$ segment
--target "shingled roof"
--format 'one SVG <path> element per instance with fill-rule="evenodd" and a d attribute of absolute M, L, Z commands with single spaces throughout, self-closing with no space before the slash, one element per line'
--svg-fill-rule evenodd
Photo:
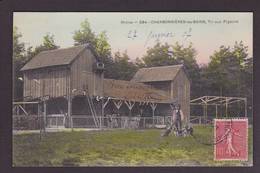
<path fill-rule="evenodd" d="M 67 65 L 71 63 L 86 47 L 90 48 L 92 47 L 88 44 L 83 44 L 85 45 L 82 45 L 66 48 L 51 50 L 47 51 L 43 51 L 38 54 L 34 57 L 27 63 L 25 65 L 21 70 L 22 71 L 35 69 L 52 66 L 63 65 Z"/>
<path fill-rule="evenodd" d="M 173 80 L 183 66 L 184 65 L 173 65 L 169 66 L 163 66 L 146 68 L 142 68 L 137 71 L 135 75 L 131 81 L 138 82 L 144 82 L 161 81 L 169 81 Z"/>
<path fill-rule="evenodd" d="M 117 98 L 117 99 L 134 101 L 141 102 L 145 102 L 166 103 L 170 103 L 172 99 L 169 97 L 167 93 L 161 90 L 159 90 L 147 85 L 130 81 L 117 80 L 111 79 L 104 79 L 104 96 L 107 97 Z"/>

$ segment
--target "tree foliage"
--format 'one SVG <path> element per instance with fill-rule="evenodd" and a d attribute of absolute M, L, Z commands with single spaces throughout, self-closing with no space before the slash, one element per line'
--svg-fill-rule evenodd
<path fill-rule="evenodd" d="M 218 51 L 215 51 L 213 55 L 210 58 L 211 61 L 209 63 L 206 72 L 208 80 L 208 83 L 209 87 L 215 92 L 212 94 L 223 95 L 234 95 L 239 96 L 243 95 L 242 88 L 244 84 L 242 78 L 244 74 L 245 70 L 245 67 L 246 59 L 248 55 L 247 51 L 248 47 L 244 46 L 242 42 L 238 43 L 236 42 L 234 46 L 231 48 L 232 47 L 221 46 Z"/>
<path fill-rule="evenodd" d="M 131 80 L 135 73 L 136 73 L 137 69 L 136 65 L 132 62 L 130 60 L 129 56 L 127 55 L 127 51 L 123 52 L 122 55 L 119 51 L 114 54 L 114 62 L 115 62 L 113 70 L 114 72 L 114 74 L 113 78 L 116 79 L 127 80 Z"/>
<path fill-rule="evenodd" d="M 207 95 L 233 96 L 240 97 L 246 97 L 248 101 L 248 108 L 252 107 L 252 101 L 253 63 L 253 58 L 248 56 L 248 47 L 243 44 L 243 42 L 236 42 L 233 47 L 226 46 L 222 46 L 216 51 L 214 53 L 210 58 L 210 62 L 206 68 L 202 69 L 202 74 L 201 79 L 204 81 L 203 85 L 204 89 L 200 94 Z M 242 109 L 240 104 L 232 108 L 238 110 L 242 115 L 244 112 L 243 107 Z M 252 114 L 252 110 L 249 108 L 249 115 Z"/>
<path fill-rule="evenodd" d="M 75 31 L 73 37 L 75 43 L 73 44 L 75 45 L 79 45 L 89 43 L 91 43 L 92 45 L 96 45 L 96 37 L 94 33 L 95 32 L 92 32 L 90 25 L 87 19 L 85 19 L 80 25 L 80 29 Z"/>
<path fill-rule="evenodd" d="M 170 45 L 166 44 L 168 43 L 162 44 L 159 42 L 157 42 L 152 48 L 148 48 L 147 52 L 146 53 L 142 58 L 142 60 L 144 63 L 146 67 L 160 66 L 171 65 L 176 64 L 176 60 L 169 52 Z"/>
<path fill-rule="evenodd" d="M 111 54 L 111 47 L 109 43 L 108 42 L 108 38 L 105 31 L 102 32 L 98 34 L 95 34 L 92 30 L 90 24 L 86 18 L 81 24 L 80 27 L 80 29 L 75 31 L 73 37 L 74 41 L 74 45 L 86 44 L 87 43 L 91 44 L 94 48 L 97 54 L 101 59 L 105 65 L 105 77 L 109 78 L 113 78 L 114 76 L 115 75 L 111 72 L 114 66 L 114 63 Z"/>
<path fill-rule="evenodd" d="M 13 94 L 14 98 L 18 98 L 22 97 L 21 89 L 23 84 L 18 78 L 21 77 L 21 72 L 20 74 L 19 70 L 23 65 L 26 61 L 25 57 L 24 59 L 25 48 L 25 44 L 22 42 L 20 40 L 22 36 L 21 32 L 20 34 L 17 27 L 14 27 L 13 30 L 13 86 L 14 84 L 13 90 Z"/>
<path fill-rule="evenodd" d="M 25 50 L 25 45 L 24 43 L 20 41 L 20 39 L 22 36 L 21 32 L 20 34 L 17 27 L 14 27 L 13 30 L 13 61 L 16 62 L 22 61 L 24 52 Z"/>

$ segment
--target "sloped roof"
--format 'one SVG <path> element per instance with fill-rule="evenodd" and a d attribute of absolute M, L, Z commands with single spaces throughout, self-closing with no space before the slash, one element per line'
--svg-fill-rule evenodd
<path fill-rule="evenodd" d="M 91 46 L 89 44 L 85 44 L 83 45 L 82 45 L 66 48 L 51 50 L 47 51 L 43 51 L 38 54 L 34 57 L 27 63 L 25 65 L 21 70 L 21 71 L 34 69 L 52 66 L 63 65 L 67 65 L 71 63 L 77 56 L 80 52 L 81 52 L 86 48 Z"/>
<path fill-rule="evenodd" d="M 163 66 L 146 68 L 142 68 L 137 71 L 135 75 L 131 81 L 140 82 L 144 82 L 161 81 L 169 81 L 173 80 L 178 73 L 179 71 L 183 66 L 184 65 L 173 65 L 169 66 Z"/>
<path fill-rule="evenodd" d="M 104 96 L 106 97 L 110 97 L 125 100 L 127 100 L 141 102 L 147 101 L 145 102 L 165 103 L 170 103 L 171 99 L 166 92 L 153 88 L 150 86 L 140 83 L 135 83 L 137 82 L 119 80 L 109 79 L 104 79 Z"/>

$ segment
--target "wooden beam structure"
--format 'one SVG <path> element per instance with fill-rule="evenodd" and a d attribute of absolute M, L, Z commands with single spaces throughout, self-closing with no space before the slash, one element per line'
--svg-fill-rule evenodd
<path fill-rule="evenodd" d="M 155 103 L 150 103 L 151 109 L 152 107 L 152 112 L 153 122 L 153 126 L 155 126 L 154 119 L 155 110 L 157 106 L 157 104 Z"/>
<path fill-rule="evenodd" d="M 17 105 L 24 104 L 22 105 L 27 104 L 39 104 L 41 102 L 31 102 L 27 101 L 29 102 L 13 102 L 13 105 Z"/>
<path fill-rule="evenodd" d="M 115 101 L 117 100 L 113 100 L 113 102 L 117 109 L 119 110 L 123 102 L 121 101 L 123 100 Z"/>
<path fill-rule="evenodd" d="M 125 100 L 125 103 L 129 109 L 130 113 L 130 117 L 132 114 L 132 108 L 134 107 L 135 103 L 136 102 L 130 101 Z"/>
<path fill-rule="evenodd" d="M 207 118 L 207 107 L 210 106 L 215 106 L 216 112 L 215 118 L 216 117 L 217 119 L 218 115 L 218 106 L 225 106 L 225 116 L 228 117 L 228 109 L 229 105 L 235 103 L 240 102 L 244 102 L 245 106 L 245 118 L 247 115 L 247 98 L 239 97 L 234 97 L 216 96 L 203 96 L 198 98 L 197 98 L 190 101 L 190 105 L 198 105 L 203 106 L 203 114 L 204 118 Z"/>

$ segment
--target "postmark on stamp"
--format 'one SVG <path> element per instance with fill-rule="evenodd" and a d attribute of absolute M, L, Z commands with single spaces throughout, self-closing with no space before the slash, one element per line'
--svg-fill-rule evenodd
<path fill-rule="evenodd" d="M 236 160 L 247 161 L 248 159 L 248 119 L 244 118 L 242 119 L 215 119 L 214 124 L 214 138 L 215 142 L 214 149 L 214 160 Z"/>

